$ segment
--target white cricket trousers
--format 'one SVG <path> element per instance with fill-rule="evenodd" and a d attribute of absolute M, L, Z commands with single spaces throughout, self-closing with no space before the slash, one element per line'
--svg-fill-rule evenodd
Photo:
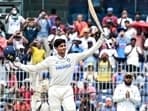
<path fill-rule="evenodd" d="M 50 111 L 50 106 L 48 102 L 45 102 L 45 103 L 41 103 L 41 99 L 40 96 L 34 95 L 32 96 L 32 98 L 31 98 L 31 108 L 32 110 L 31 111 L 37 111 L 37 109 L 39 109 L 39 107 L 40 107 L 40 111 Z M 40 107 L 40 105 L 42 106 Z M 42 105 L 41 104 L 42 104 Z"/>
<path fill-rule="evenodd" d="M 76 111 L 76 106 L 74 100 L 73 90 L 71 86 L 51 86 L 50 88 L 49 86 L 48 95 L 50 107 L 50 111 L 60 111 L 61 109 L 61 105 L 63 106 L 64 110 L 65 111 Z"/>

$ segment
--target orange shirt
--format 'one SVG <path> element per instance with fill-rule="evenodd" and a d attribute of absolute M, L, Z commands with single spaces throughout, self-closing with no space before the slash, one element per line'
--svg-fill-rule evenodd
<path fill-rule="evenodd" d="M 84 21 L 80 21 L 79 23 L 79 21 L 75 21 L 74 25 L 76 29 L 77 30 L 80 37 L 84 36 L 83 35 L 83 30 L 84 28 L 88 28 L 88 24 Z"/>

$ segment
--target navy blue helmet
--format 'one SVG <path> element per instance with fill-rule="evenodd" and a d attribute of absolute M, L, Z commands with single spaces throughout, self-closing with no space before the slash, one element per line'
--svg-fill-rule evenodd
<path fill-rule="evenodd" d="M 12 46 L 7 46 L 4 50 L 4 54 L 5 58 L 13 62 L 15 60 L 16 56 L 16 51 L 14 47 Z"/>

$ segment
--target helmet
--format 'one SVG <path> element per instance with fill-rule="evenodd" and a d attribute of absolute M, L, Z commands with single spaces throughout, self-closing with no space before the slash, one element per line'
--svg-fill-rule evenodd
<path fill-rule="evenodd" d="M 5 58 L 13 62 L 15 60 L 16 56 L 16 51 L 14 47 L 12 46 L 7 46 L 4 50 L 4 54 Z"/>

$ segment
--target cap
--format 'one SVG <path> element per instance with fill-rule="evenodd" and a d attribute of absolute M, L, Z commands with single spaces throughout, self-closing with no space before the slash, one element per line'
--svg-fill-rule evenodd
<path fill-rule="evenodd" d="M 112 12 L 114 10 L 112 9 L 114 8 L 111 7 L 107 8 L 108 13 L 109 12 Z"/>

